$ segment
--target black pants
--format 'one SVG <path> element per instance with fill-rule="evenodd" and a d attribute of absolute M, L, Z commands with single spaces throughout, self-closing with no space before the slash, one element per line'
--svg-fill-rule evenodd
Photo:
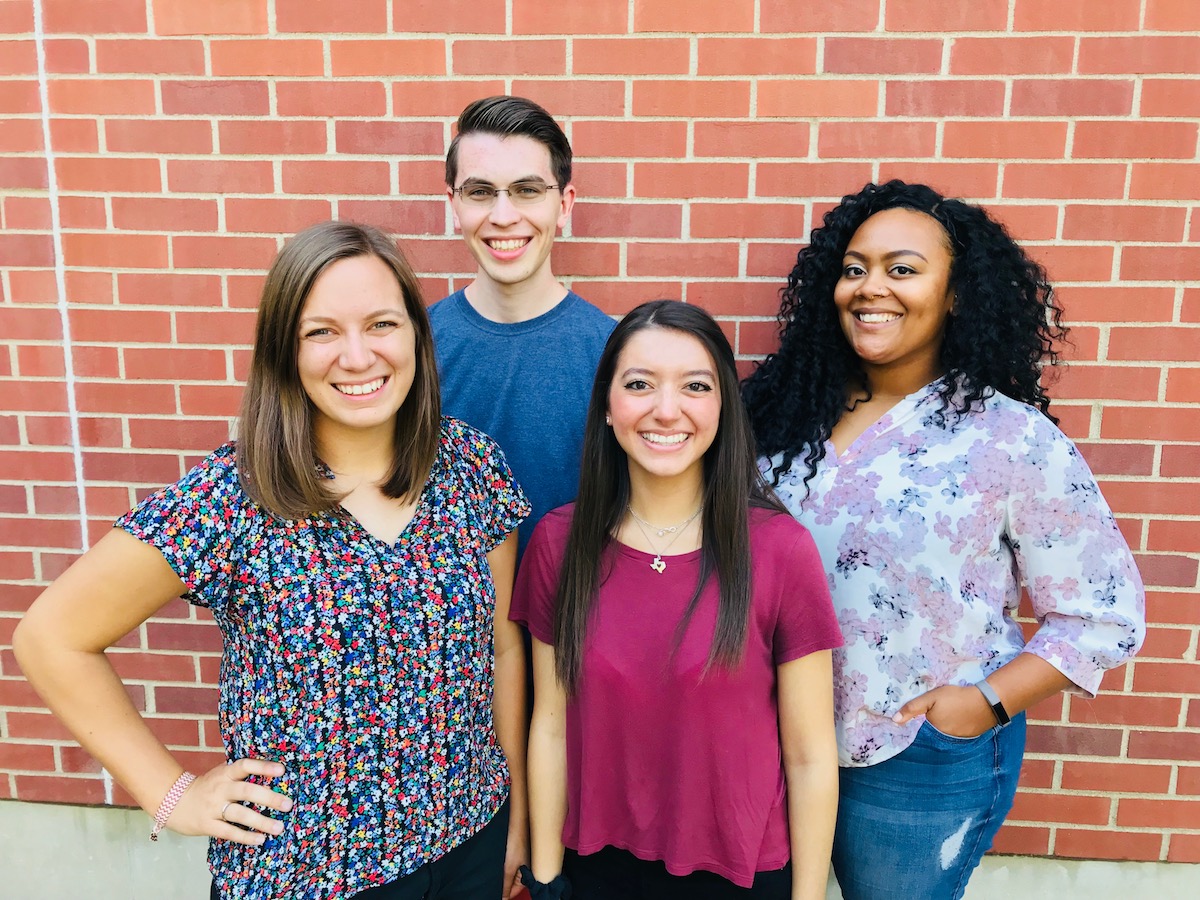
<path fill-rule="evenodd" d="M 573 886 L 573 900 L 788 900 L 791 895 L 791 864 L 775 871 L 757 872 L 751 889 L 743 888 L 714 873 L 699 871 L 683 876 L 671 875 L 661 861 L 645 861 L 626 851 L 611 847 L 606 847 L 596 853 L 582 856 L 568 849 L 564 859 L 564 872 Z"/>
<path fill-rule="evenodd" d="M 352 896 L 351 900 L 499 900 L 504 890 L 504 863 L 507 843 L 509 804 L 507 800 L 490 822 L 465 842 L 438 859 L 426 864 L 409 875 L 380 886 L 367 889 Z M 214 884 L 209 900 L 221 900 Z"/>

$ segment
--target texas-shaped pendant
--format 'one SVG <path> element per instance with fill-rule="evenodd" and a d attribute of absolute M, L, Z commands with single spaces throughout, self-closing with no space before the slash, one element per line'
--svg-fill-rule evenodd
<path fill-rule="evenodd" d="M 654 559 L 650 564 L 650 567 L 658 573 L 662 574 L 666 568 L 666 564 L 662 559 L 660 555 L 656 555 Z"/>

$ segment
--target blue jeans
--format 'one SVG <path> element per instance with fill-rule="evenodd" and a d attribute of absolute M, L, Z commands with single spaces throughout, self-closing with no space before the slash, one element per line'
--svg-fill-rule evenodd
<path fill-rule="evenodd" d="M 912 745 L 895 757 L 873 766 L 840 769 L 840 799 L 832 862 L 845 900 L 957 900 L 962 897 L 968 880 L 1012 806 L 1025 745 L 1026 723 L 1021 713 L 1005 728 L 994 728 L 973 739 L 945 735 L 925 721 Z"/>

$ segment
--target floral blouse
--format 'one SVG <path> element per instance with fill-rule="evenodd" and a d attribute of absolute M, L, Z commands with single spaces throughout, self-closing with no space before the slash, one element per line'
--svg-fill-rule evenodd
<path fill-rule="evenodd" d="M 508 795 L 507 766 L 492 723 L 494 586 L 485 556 L 528 514 L 529 507 L 494 442 L 458 420 L 445 418 L 437 457 L 412 521 L 392 544 L 379 540 L 340 508 L 301 520 L 280 520 L 253 503 L 241 489 L 233 443 L 219 448 L 177 483 L 157 491 L 116 524 L 160 551 L 188 588 L 184 599 L 211 608 L 225 644 L 220 676 L 220 723 L 228 758 L 257 757 L 282 762 L 286 774 L 270 784 L 295 801 L 290 813 L 269 813 L 284 822 L 284 832 L 257 848 L 214 839 L 208 856 L 218 890 L 228 900 L 339 898 L 396 879 L 445 854 L 487 824 Z"/>
<path fill-rule="evenodd" d="M 812 533 L 824 562 L 846 647 L 834 651 L 836 707 L 840 763 L 847 766 L 871 765 L 895 756 L 912 743 L 922 719 L 897 726 L 890 717 L 907 701 L 940 685 L 972 685 L 1026 650 L 1052 663 L 1084 693 L 1094 696 L 1104 671 L 1129 659 L 1145 639 L 1144 591 L 1131 554 L 1087 466 L 1070 440 L 1037 410 L 995 393 L 955 423 L 952 413 L 939 418 L 941 381 L 936 381 L 901 401 L 839 456 L 830 442 L 805 497 L 803 458 L 797 458 L 775 488 L 787 506 Z M 1013 617 L 1024 582 L 1040 627 L 1027 644 Z"/>

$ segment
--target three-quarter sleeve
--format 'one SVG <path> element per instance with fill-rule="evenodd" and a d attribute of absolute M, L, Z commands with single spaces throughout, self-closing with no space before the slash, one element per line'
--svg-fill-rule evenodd
<path fill-rule="evenodd" d="M 1104 672 L 1125 662 L 1137 651 L 1145 637 L 1144 589 L 1130 550 L 1087 465 L 1072 442 L 1044 417 L 1036 416 L 1027 428 L 1025 452 L 1014 461 L 1013 476 L 1007 507 L 1007 532 L 1040 627 L 1024 648 L 1054 665 L 1085 693 L 1094 697 Z"/>

